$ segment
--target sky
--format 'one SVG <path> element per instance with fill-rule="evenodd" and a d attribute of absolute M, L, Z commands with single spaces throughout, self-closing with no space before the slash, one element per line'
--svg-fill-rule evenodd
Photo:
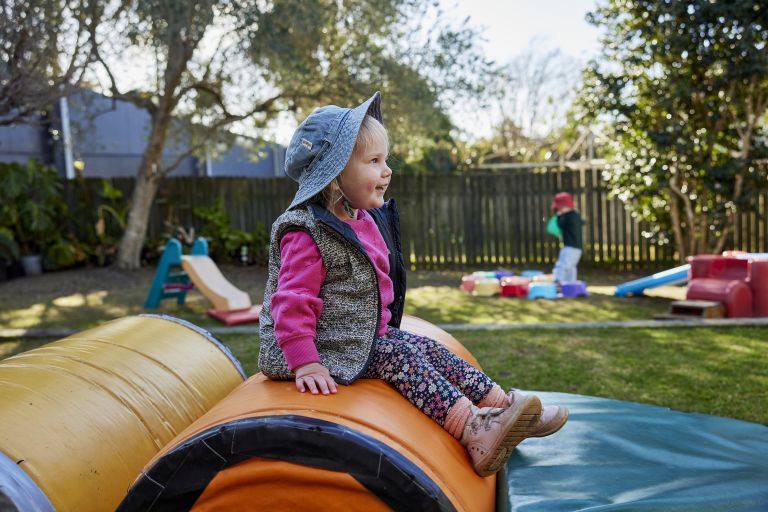
<path fill-rule="evenodd" d="M 486 49 L 486 55 L 499 63 L 504 63 L 527 48 L 533 40 L 554 48 L 559 48 L 568 55 L 585 60 L 598 50 L 598 30 L 585 21 L 585 14 L 596 6 L 596 0 L 440 0 L 444 10 L 453 17 L 460 19 L 469 16 L 471 24 L 477 27 L 486 27 L 481 33 L 488 39 L 480 45 Z"/>
<path fill-rule="evenodd" d="M 477 27 L 485 40 L 477 42 L 488 57 L 499 64 L 507 64 L 517 56 L 530 51 L 550 52 L 559 49 L 561 53 L 581 63 L 585 63 L 599 51 L 599 30 L 585 20 L 586 13 L 595 8 L 597 0 L 440 0 L 444 10 L 452 18 L 459 20 L 469 17 L 471 26 Z M 450 114 L 455 124 L 462 132 L 463 138 L 473 139 L 491 136 L 493 124 L 499 120 L 499 113 L 486 110 L 464 110 L 454 107 Z"/>
<path fill-rule="evenodd" d="M 486 56 L 500 64 L 505 64 L 534 45 L 539 49 L 551 50 L 560 49 L 562 53 L 584 63 L 598 51 L 598 30 L 584 20 L 586 13 L 595 7 L 597 0 L 439 0 L 445 13 L 449 19 L 457 23 L 469 16 L 471 25 L 478 28 L 484 40 L 477 43 L 485 50 Z M 449 112 L 454 122 L 467 138 L 474 139 L 490 135 L 494 112 L 461 111 L 456 110 Z M 287 144 L 296 126 L 295 121 L 286 115 L 274 128 L 273 136 L 278 143 Z"/>

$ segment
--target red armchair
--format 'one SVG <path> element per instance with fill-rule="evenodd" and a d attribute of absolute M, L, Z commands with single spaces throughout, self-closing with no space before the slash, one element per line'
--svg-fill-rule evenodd
<path fill-rule="evenodd" d="M 686 298 L 690 300 L 705 300 L 722 302 L 726 310 L 726 316 L 730 318 L 760 316 L 768 316 L 768 260 L 760 260 L 741 257 L 710 255 L 700 255 L 689 258 L 691 266 L 689 273 L 689 283 Z"/>

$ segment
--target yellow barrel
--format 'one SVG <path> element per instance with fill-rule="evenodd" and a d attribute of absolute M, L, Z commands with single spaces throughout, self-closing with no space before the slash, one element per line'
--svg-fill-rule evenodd
<path fill-rule="evenodd" d="M 298 510 L 363 510 L 370 512 L 389 510 L 436 510 L 491 511 L 496 509 L 496 476 L 482 478 L 474 472 L 465 449 L 455 439 L 383 381 L 364 378 L 328 397 L 297 392 L 293 381 L 272 381 L 257 373 L 179 435 L 148 464 L 117 511 L 192 510 L 196 511 L 247 510 L 291 511 Z M 402 329 L 434 338 L 474 365 L 478 362 L 449 334 L 424 320 L 405 316 Z"/>
<path fill-rule="evenodd" d="M 224 397 L 246 378 L 239 363 L 212 335 L 187 322 L 166 316 L 148 315 L 120 319 L 0 361 L 0 498 L 10 501 L 20 510 L 102 511 L 115 509 L 142 468 L 161 448 Z"/>

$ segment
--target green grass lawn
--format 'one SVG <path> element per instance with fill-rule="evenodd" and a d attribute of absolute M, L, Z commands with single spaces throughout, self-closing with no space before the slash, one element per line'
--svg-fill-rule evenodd
<path fill-rule="evenodd" d="M 597 272 L 587 273 L 585 278 L 589 285 L 590 297 L 561 301 L 527 300 L 496 297 L 471 297 L 457 288 L 463 272 L 408 272 L 407 312 L 434 323 L 469 323 L 473 324 L 504 323 L 578 322 L 650 318 L 667 310 L 669 300 L 658 297 L 638 297 L 619 299 L 612 296 L 614 284 L 636 276 Z M 142 307 L 153 276 L 153 269 L 125 272 L 108 268 L 70 270 L 17 279 L 0 284 L 0 328 L 63 328 L 80 329 L 97 325 L 114 318 L 149 312 Z M 190 292 L 183 307 L 167 299 L 157 311 L 173 315 L 203 326 L 219 325 L 204 314 L 210 303 L 197 292 Z M 233 284 L 249 293 L 254 303 L 261 301 L 266 276 L 263 268 L 250 267 L 222 266 L 222 272 Z"/>
<path fill-rule="evenodd" d="M 505 387 L 584 394 L 654 404 L 678 409 L 768 423 L 768 327 L 671 328 L 660 329 L 628 328 L 476 330 L 451 333 L 475 355 L 485 370 Z M 602 272 L 584 273 L 592 294 L 589 298 L 552 301 L 470 297 L 457 289 L 462 272 L 410 272 L 406 312 L 439 324 L 533 324 L 547 322 L 586 322 L 610 320 L 648 319 L 667 310 L 669 299 L 658 297 L 613 298 L 612 285 L 638 276 Z M 117 317 L 146 312 L 142 307 L 153 271 L 122 272 L 109 269 L 81 269 L 0 283 L 0 328 L 87 328 Z M 250 375 L 257 371 L 258 335 L 249 334 L 220 335 Z M 204 314 L 209 303 L 195 291 L 181 307 L 169 301 L 158 310 L 206 326 L 218 325 Z M 264 269 L 223 267 L 222 272 L 257 303 L 263 293 Z M 0 358 L 33 348 L 50 339 L 0 339 Z M 680 290 L 668 290 L 668 296 L 675 296 Z"/>

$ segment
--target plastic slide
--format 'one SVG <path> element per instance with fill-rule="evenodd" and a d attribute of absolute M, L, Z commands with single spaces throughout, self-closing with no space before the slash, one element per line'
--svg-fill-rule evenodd
<path fill-rule="evenodd" d="M 242 310 L 252 307 L 249 295 L 236 287 L 223 276 L 218 267 L 208 256 L 191 256 L 182 256 L 182 267 L 198 290 L 213 304 L 215 310 L 222 311 Z"/>
<path fill-rule="evenodd" d="M 688 280 L 688 275 L 691 264 L 686 264 L 642 278 L 621 284 L 616 287 L 614 295 L 619 297 L 623 297 L 632 294 L 642 294 L 645 289 L 666 285 L 672 285 L 684 283 Z"/>

